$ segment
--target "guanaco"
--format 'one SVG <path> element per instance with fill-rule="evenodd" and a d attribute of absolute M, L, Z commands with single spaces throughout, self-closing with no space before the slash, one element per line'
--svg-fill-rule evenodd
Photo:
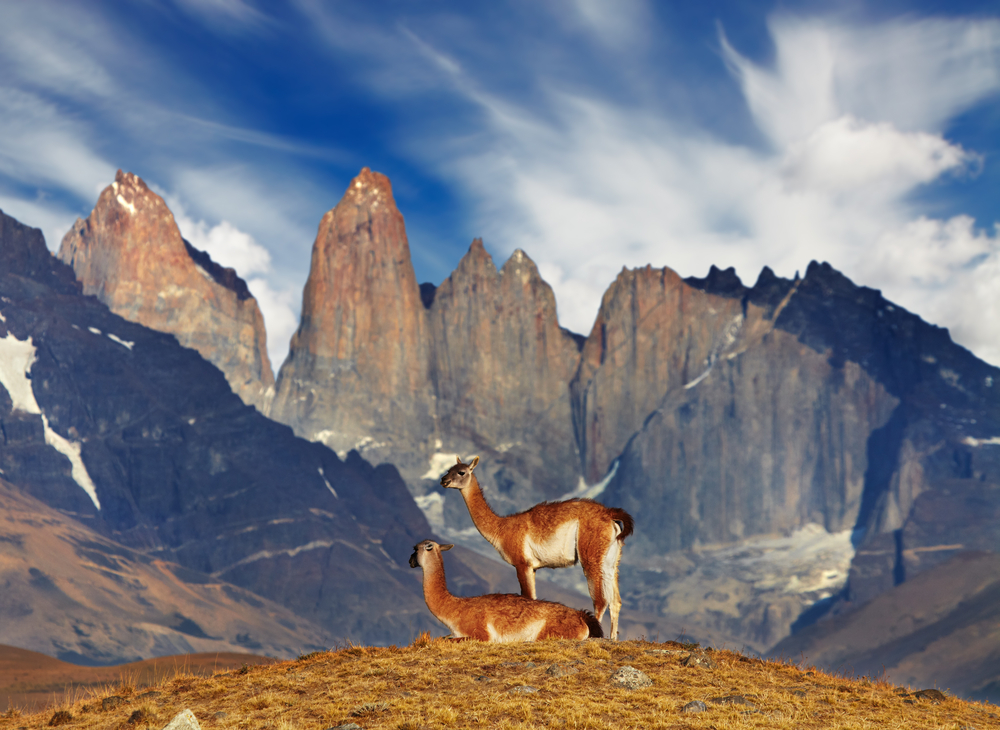
<path fill-rule="evenodd" d="M 532 641 L 551 638 L 574 639 L 597 638 L 604 637 L 601 624 L 590 611 L 573 609 L 559 603 L 534 600 L 514 594 L 490 594 L 473 597 L 455 597 L 447 589 L 442 552 L 453 548 L 451 544 L 442 545 L 430 539 L 417 543 L 409 560 L 411 568 L 421 567 L 425 601 L 432 614 L 451 630 L 453 638 L 497 642 Z"/>
<path fill-rule="evenodd" d="M 555 502 L 543 502 L 523 512 L 503 517 L 496 514 L 486 500 L 474 472 L 480 458 L 475 455 L 467 465 L 459 459 L 440 480 L 442 487 L 459 489 L 475 525 L 484 538 L 494 546 L 505 561 L 515 567 L 522 596 L 536 599 L 535 572 L 538 568 L 563 568 L 580 563 L 586 577 L 597 620 L 602 620 L 605 610 L 610 608 L 611 624 L 610 638 L 617 639 L 621 601 L 618 586 L 618 570 L 623 542 L 633 531 L 633 518 L 621 508 L 611 508 L 589 499 L 573 499 Z"/>

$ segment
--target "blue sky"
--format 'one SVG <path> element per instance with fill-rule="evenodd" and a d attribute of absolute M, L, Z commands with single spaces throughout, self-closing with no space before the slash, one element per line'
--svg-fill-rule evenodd
<path fill-rule="evenodd" d="M 13 2 L 0 3 L 0 209 L 43 230 L 53 250 L 77 216 L 86 216 L 118 167 L 137 173 L 166 198 L 186 237 L 247 278 L 266 315 L 273 365 L 280 365 L 295 326 L 316 227 L 363 165 L 388 174 L 406 222 L 418 280 L 441 283 L 478 235 L 499 265 L 519 246 L 532 257 L 556 292 L 561 324 L 587 334 L 603 293 L 623 266 L 670 266 L 686 277 L 730 265 L 751 285 L 764 264 L 789 277 L 815 259 L 823 260 L 937 324 L 986 360 L 1000 365 L 1000 9 L 996 2 L 666 2 L 567 0 L 498 3 L 205 0 L 110 2 Z"/>

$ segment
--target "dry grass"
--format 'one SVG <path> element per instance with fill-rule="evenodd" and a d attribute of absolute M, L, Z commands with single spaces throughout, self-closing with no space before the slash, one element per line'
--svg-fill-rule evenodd
<path fill-rule="evenodd" d="M 752 659 L 727 650 L 708 651 L 715 668 L 681 665 L 692 649 L 673 642 L 550 641 L 508 645 L 421 639 L 406 648 L 353 647 L 308 655 L 297 660 L 218 673 L 210 678 L 178 675 L 147 691 L 130 686 L 110 686 L 34 715 L 11 713 L 0 718 L 0 730 L 47 727 L 58 711 L 64 728 L 127 730 L 162 727 L 179 711 L 190 707 L 206 730 L 229 729 L 320 730 L 351 721 L 366 729 L 498 728 L 502 730 L 615 728 L 795 729 L 921 729 L 1000 728 L 1000 707 L 948 697 L 940 702 L 905 695 L 907 691 L 882 682 L 849 679 L 787 664 Z M 630 691 L 608 683 L 613 670 L 632 665 L 652 678 L 653 686 Z M 681 707 L 696 699 L 707 703 L 707 711 L 682 714 Z M 713 698 L 740 696 L 751 704 L 712 702 Z M 103 703 L 106 697 L 122 697 L 126 701 Z"/>

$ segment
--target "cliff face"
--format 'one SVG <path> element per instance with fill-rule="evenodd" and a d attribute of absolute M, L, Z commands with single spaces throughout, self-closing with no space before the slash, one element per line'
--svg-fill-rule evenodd
<path fill-rule="evenodd" d="M 116 313 L 131 321 L 175 335 L 181 344 L 196 350 L 223 371 L 231 387 L 245 402 L 265 410 L 273 392 L 274 379 L 266 348 L 266 334 L 262 314 L 243 281 L 230 269 L 223 268 L 184 241 L 166 204 L 136 175 L 119 171 L 114 182 L 102 191 L 93 210 L 86 220 L 78 220 L 62 241 L 58 257 L 73 268 L 85 294 L 94 295 Z"/>
<path fill-rule="evenodd" d="M 712 296 L 683 282 L 671 269 L 648 268 L 623 271 L 604 295 L 598 316 L 583 349 L 581 361 L 571 385 L 576 440 L 580 446 L 585 476 L 589 482 L 598 482 L 666 393 L 679 389 L 704 374 L 725 347 L 731 346 L 745 319 L 739 299 Z"/>
<path fill-rule="evenodd" d="M 864 603 L 965 550 L 996 550 L 1000 539 L 1000 400 L 995 388 L 1000 372 L 951 342 L 946 332 L 887 302 L 877 291 L 857 286 L 827 265 L 812 263 L 801 281 L 782 280 L 765 270 L 752 289 L 716 270 L 706 279 L 689 279 L 675 286 L 698 289 L 708 310 L 742 309 L 718 350 L 709 353 L 706 370 L 684 383 L 682 377 L 651 396 L 651 406 L 625 444 L 601 501 L 622 506 L 636 515 L 636 534 L 625 567 L 643 582 L 631 591 L 631 601 L 649 610 L 677 613 L 674 585 L 692 575 L 719 544 L 737 545 L 749 538 L 821 525 L 827 533 L 851 537 L 849 568 L 787 585 L 810 595 L 798 611 L 742 575 L 701 581 L 705 594 L 718 597 L 717 616 L 709 600 L 682 609 L 701 612 L 692 625 L 718 623 L 764 648 L 827 610 L 838 612 Z M 655 313 L 640 324 L 604 329 L 604 338 L 624 338 L 623 351 L 645 352 L 642 337 Z M 591 429 L 580 430 L 584 454 L 613 454 L 618 435 Z M 755 562 L 757 567 L 791 561 L 788 567 L 763 572 L 796 576 L 809 556 L 783 558 L 778 551 Z M 576 414 L 589 413 L 582 399 L 603 383 L 617 384 L 615 371 L 601 377 L 600 365 L 574 405 Z M 630 424 L 636 407 L 625 401 L 609 422 Z M 655 557 L 690 550 L 693 561 L 675 560 L 668 570 Z M 734 610 L 726 601 L 741 592 L 755 597 Z M 616 304 L 614 287 L 601 312 L 606 324 Z M 682 334 L 675 341 L 683 353 L 693 338 Z M 597 327 L 584 351 L 599 346 Z M 703 316 L 689 323 L 692 330 L 711 318 Z M 622 376 L 621 393 L 633 382 Z M 609 398 L 603 415 L 616 406 Z M 819 600 L 810 614 L 798 615 Z"/>
<path fill-rule="evenodd" d="M 304 292 L 300 325 L 292 340 L 289 356 L 280 371 L 271 417 L 293 426 L 297 434 L 323 442 L 341 453 L 361 447 L 387 457 L 404 433 L 423 444 L 434 432 L 429 376 L 425 312 L 411 262 L 403 219 L 395 204 L 389 179 L 364 167 L 336 207 L 323 216 L 313 248 L 310 272 Z"/>
<path fill-rule="evenodd" d="M 868 435 L 886 423 L 898 401 L 855 361 L 831 362 L 827 352 L 814 350 L 789 333 L 776 328 L 775 321 L 799 294 L 800 284 L 775 280 L 765 272 L 755 290 L 745 289 L 716 270 L 705 280 L 682 281 L 669 271 L 644 273 L 671 282 L 671 299 L 659 295 L 660 310 L 633 305 L 635 287 L 622 287 L 623 275 L 610 291 L 597 323 L 620 355 L 609 354 L 578 399 L 588 419 L 583 439 L 595 469 L 604 467 L 604 460 L 621 454 L 619 465 L 603 499 L 622 506 L 650 522 L 648 530 L 637 530 L 637 541 L 656 553 L 735 541 L 754 535 L 790 532 L 811 523 L 823 525 L 830 533 L 853 529 L 859 515 L 867 465 Z M 600 334 L 596 327 L 586 348 L 598 349 Z M 638 383 L 649 389 L 634 396 L 628 389 Z M 636 363 L 665 364 L 657 374 L 650 364 L 641 371 Z M 625 425 L 617 429 L 604 427 L 605 422 Z M 630 272 L 630 278 L 640 278 L 644 272 Z"/>
<path fill-rule="evenodd" d="M 438 287 L 429 314 L 432 339 L 431 374 L 435 390 L 439 428 L 456 450 L 461 439 L 482 457 L 491 484 L 507 496 L 512 490 L 549 500 L 574 489 L 578 478 L 567 385 L 580 357 L 575 339 L 558 325 L 553 291 L 540 277 L 534 263 L 518 249 L 499 272 L 478 238 L 452 275 Z"/>
<path fill-rule="evenodd" d="M 577 485 L 579 469 L 572 435 L 567 384 L 579 358 L 575 339 L 558 326 L 553 293 L 524 252 L 517 251 L 499 272 L 478 239 L 457 269 L 440 287 L 416 285 L 402 216 L 396 208 L 388 178 L 365 168 L 350 184 L 341 202 L 323 217 L 313 250 L 310 273 L 304 292 L 301 322 L 281 371 L 270 416 L 293 427 L 299 435 L 322 442 L 341 453 L 356 448 L 369 460 L 395 463 L 415 493 L 432 490 L 449 457 L 480 453 L 490 484 L 498 488 L 502 508 L 519 508 L 566 493 Z M 468 521 L 457 509 L 456 518 Z"/>

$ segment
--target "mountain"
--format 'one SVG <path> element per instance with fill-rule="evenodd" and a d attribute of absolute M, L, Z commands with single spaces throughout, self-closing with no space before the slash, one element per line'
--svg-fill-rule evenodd
<path fill-rule="evenodd" d="M 552 292 L 526 254 L 517 250 L 499 271 L 478 239 L 442 285 L 415 285 L 403 223 L 387 179 L 365 168 L 319 227 L 298 335 L 279 376 L 273 417 L 292 426 L 299 435 L 395 464 L 435 530 L 474 549 L 484 549 L 458 496 L 437 488 L 436 478 L 458 455 L 481 455 L 480 480 L 500 513 L 569 494 L 593 496 L 634 514 L 637 527 L 624 552 L 622 589 L 631 607 L 736 638 L 760 652 L 822 615 L 856 607 L 963 550 L 995 550 L 999 544 L 1000 402 L 993 384 L 1000 372 L 953 343 L 945 330 L 929 324 L 824 264 L 812 262 L 803 278 L 783 279 L 766 267 L 750 288 L 730 268 L 684 279 L 668 268 L 624 269 L 607 291 L 591 333 L 584 339 L 559 329 Z M 575 591 L 584 588 L 576 571 L 553 571 L 545 576 Z"/>
<path fill-rule="evenodd" d="M 427 325 L 419 288 L 412 267 L 402 216 L 396 206 L 388 178 L 366 168 L 352 182 L 339 204 L 323 216 L 313 248 L 310 271 L 303 295 L 301 323 L 292 340 L 288 358 L 282 366 L 271 414 L 276 420 L 293 425 L 297 433 L 322 442 L 343 454 L 352 449 L 391 453 L 399 434 L 417 435 L 427 449 L 434 430 L 427 356 Z"/>
<path fill-rule="evenodd" d="M 175 335 L 181 344 L 194 349 L 223 371 L 233 390 L 247 403 L 265 410 L 273 393 L 274 378 L 267 352 L 263 317 L 245 282 L 232 269 L 224 268 L 182 238 L 173 216 L 161 197 L 150 190 L 140 177 L 119 170 L 113 183 L 102 191 L 92 212 L 85 220 L 78 219 L 61 243 L 58 258 L 72 267 L 86 294 L 95 296 L 114 312 L 131 321 Z"/>
<path fill-rule="evenodd" d="M 313 250 L 309 277 L 304 291 L 301 322 L 279 375 L 270 416 L 293 427 L 298 435 L 327 444 L 341 454 L 356 448 L 370 460 L 395 463 L 416 495 L 440 494 L 435 481 L 457 454 L 481 453 L 486 472 L 501 489 L 500 506 L 512 507 L 558 496 L 578 486 L 579 472 L 571 428 L 567 384 L 578 362 L 578 342 L 558 325 L 554 296 L 530 259 L 519 250 L 498 270 L 478 239 L 442 286 L 416 285 L 403 219 L 394 201 L 388 178 L 365 167 L 349 186 L 341 201 L 322 218 Z M 448 512 L 471 527 L 457 505 Z"/>
<path fill-rule="evenodd" d="M 692 352 L 688 369 L 667 379 L 641 421 L 628 408 L 636 397 L 601 398 L 601 391 L 617 384 L 616 372 L 635 365 L 616 365 L 610 353 L 599 368 L 583 364 L 574 385 L 574 409 L 586 426 L 590 403 L 604 403 L 603 416 L 623 402 L 611 423 L 627 421 L 622 430 L 603 429 L 599 438 L 581 428 L 582 447 L 597 470 L 622 443 L 613 477 L 600 499 L 636 513 L 635 568 L 645 570 L 641 601 L 647 610 L 665 610 L 669 583 L 681 577 L 675 572 L 655 575 L 651 556 L 689 550 L 694 556 L 712 554 L 714 545 L 738 544 L 756 536 L 783 535 L 816 523 L 831 535 L 850 535 L 851 562 L 848 572 L 830 563 L 837 580 L 812 582 L 823 590 L 769 590 L 742 604 L 738 618 L 751 644 L 762 650 L 819 614 L 803 614 L 820 599 L 831 611 L 838 600 L 857 606 L 964 549 L 995 550 L 1000 543 L 1000 472 L 992 436 L 1000 432 L 1000 398 L 992 386 L 999 372 L 950 341 L 947 332 L 886 301 L 878 291 L 857 286 L 826 264 L 812 263 L 802 280 L 782 280 L 765 269 L 753 288 L 744 287 L 731 271 L 714 270 L 704 279 L 671 280 L 676 306 L 717 315 L 693 317 L 668 351 L 681 363 L 681 353 Z M 655 272 L 625 272 L 606 297 L 595 329 L 584 348 L 585 356 L 603 340 L 625 352 L 649 353 L 654 330 L 667 327 L 675 316 L 668 305 L 644 315 L 640 326 L 616 313 L 629 310 L 629 277 L 651 277 Z M 779 595 L 801 593 L 799 610 Z M 722 605 L 719 620 L 733 608 Z M 630 426 L 638 429 L 621 443 Z"/>
<path fill-rule="evenodd" d="M 66 661 L 89 664 L 116 664 L 150 657 L 193 652 L 257 652 L 286 658 L 328 647 L 333 639 L 320 628 L 273 602 L 211 576 L 124 547 L 0 480 L 0 588 L 0 642 L 50 654 Z"/>
<path fill-rule="evenodd" d="M 814 625 L 778 643 L 772 650 L 772 656 L 803 657 L 810 663 L 832 671 L 849 672 L 855 675 L 886 676 L 891 682 L 912 686 L 936 684 L 962 696 L 997 703 L 1000 699 L 1000 576 L 1000 554 L 970 551 L 961 553 L 880 595 L 862 607 Z"/>
<path fill-rule="evenodd" d="M 265 417 L 233 394 L 220 371 L 193 350 L 180 346 L 174 337 L 123 319 L 93 297 L 83 296 L 71 269 L 48 253 L 40 232 L 0 213 L 0 478 L 105 537 L 146 556 L 172 562 L 271 599 L 338 638 L 377 643 L 408 641 L 418 631 L 440 629 L 425 607 L 418 576 L 406 564 L 413 544 L 433 533 L 393 466 L 371 466 L 353 451 L 343 460 L 325 446 L 295 437 L 290 429 Z M 450 577 L 458 593 L 482 592 L 486 583 L 460 561 Z"/>

